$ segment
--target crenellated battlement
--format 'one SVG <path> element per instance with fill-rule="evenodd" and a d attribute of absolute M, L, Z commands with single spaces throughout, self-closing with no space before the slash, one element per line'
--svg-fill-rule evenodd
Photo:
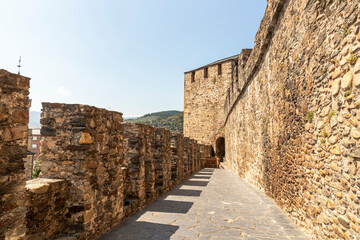
<path fill-rule="evenodd" d="M 1 133 L 0 144 L 1 157 L 3 166 L 0 179 L 3 187 L 0 193 L 1 212 L 0 219 L 0 239 L 20 239 L 37 240 L 67 237 L 74 239 L 94 239 L 134 214 L 186 179 L 201 168 L 201 158 L 211 157 L 211 147 L 199 143 L 178 133 L 172 133 L 168 130 L 135 123 L 122 123 L 122 113 L 80 104 L 44 103 L 41 115 L 41 133 L 42 137 L 40 159 L 40 178 L 26 182 L 23 159 L 26 155 L 27 128 L 30 102 L 28 98 L 29 79 L 0 70 L 0 89 L 1 93 L 0 118 Z"/>
<path fill-rule="evenodd" d="M 70 191 L 67 200 L 67 220 L 62 234 L 74 235 L 79 239 L 93 239 L 138 211 L 187 178 L 201 167 L 200 158 L 210 156 L 210 146 L 201 145 L 191 139 L 184 139 L 181 134 L 176 134 L 162 128 L 156 128 L 142 124 L 128 123 L 122 124 L 122 114 L 116 112 L 85 105 L 50 103 L 43 103 L 43 111 L 41 117 L 43 142 L 40 157 L 41 178 L 56 179 L 63 179 L 68 182 Z"/>
<path fill-rule="evenodd" d="M 227 76 L 228 75 L 232 75 L 233 73 L 234 67 L 237 63 L 239 55 L 234 55 L 234 56 L 219 60 L 209 64 L 193 70 L 185 72 L 185 85 L 189 84 L 188 80 L 191 83 L 195 83 L 201 81 L 206 81 L 206 84 L 216 83 L 216 79 L 220 79 L 223 75 Z"/>
<path fill-rule="evenodd" d="M 184 135 L 195 139 L 203 144 L 211 144 L 216 153 L 216 140 L 224 135 L 223 130 L 224 114 L 221 110 L 225 99 L 225 90 L 230 82 L 237 76 L 238 54 L 212 63 L 194 70 L 186 72 L 184 78 L 185 89 L 184 100 Z"/>

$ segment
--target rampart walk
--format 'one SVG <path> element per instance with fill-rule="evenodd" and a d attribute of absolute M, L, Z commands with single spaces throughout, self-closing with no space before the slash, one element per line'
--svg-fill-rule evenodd
<path fill-rule="evenodd" d="M 0 239 L 48 239 L 71 235 L 76 239 L 94 239 L 147 205 L 200 169 L 200 159 L 216 154 L 223 168 L 228 168 L 272 198 L 279 206 L 300 228 L 315 239 L 360 239 L 360 11 L 360 0 L 268 0 L 267 8 L 256 36 L 253 49 L 244 49 L 240 54 L 185 73 L 185 87 L 184 132 L 202 143 L 169 131 L 138 124 L 122 124 L 122 114 L 90 106 L 74 104 L 44 103 L 41 121 L 42 127 L 41 179 L 29 181 L 26 186 L 23 159 L 26 155 L 26 143 L 29 106 L 29 79 L 0 69 Z M 223 109 L 219 109 L 219 104 L 223 101 Z"/>

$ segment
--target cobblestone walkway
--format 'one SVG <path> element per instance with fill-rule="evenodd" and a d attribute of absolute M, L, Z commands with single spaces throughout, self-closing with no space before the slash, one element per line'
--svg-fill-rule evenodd
<path fill-rule="evenodd" d="M 119 225 L 98 239 L 103 240 L 112 240 L 116 239 L 127 240 L 149 239 L 156 240 L 174 239 L 178 240 L 197 239 L 252 239 L 256 240 L 271 239 L 281 240 L 286 239 L 299 239 L 303 240 L 308 239 L 270 199 L 230 171 L 221 169 L 204 169 L 193 175 L 190 179 L 171 191 L 125 222 Z"/>

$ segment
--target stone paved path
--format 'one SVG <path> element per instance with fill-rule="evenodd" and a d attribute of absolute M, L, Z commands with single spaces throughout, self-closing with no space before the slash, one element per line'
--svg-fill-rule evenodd
<path fill-rule="evenodd" d="M 279 239 L 303 240 L 308 239 L 275 204 L 272 200 L 263 194 L 228 170 L 218 169 L 204 169 L 193 175 L 190 179 L 171 191 L 125 222 L 120 224 L 98 239 L 103 240 L 125 239 L 130 240 L 146 239 L 159 240 L 172 239 L 176 240 L 199 239 L 220 239 L 224 240 L 237 239 L 252 239 L 256 240 L 271 239 Z"/>

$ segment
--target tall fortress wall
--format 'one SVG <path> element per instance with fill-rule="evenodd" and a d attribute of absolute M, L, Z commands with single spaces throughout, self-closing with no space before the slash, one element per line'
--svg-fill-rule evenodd
<path fill-rule="evenodd" d="M 184 111 L 184 135 L 197 140 L 201 143 L 203 143 L 215 145 L 216 137 L 224 137 L 224 132 L 223 123 L 225 119 L 225 114 L 222 107 L 226 97 L 226 91 L 228 86 L 237 73 L 237 63 L 238 55 L 224 59 L 185 73 L 185 78 Z"/>
<path fill-rule="evenodd" d="M 360 153 L 360 107 L 360 36 L 359 1 L 321 0 L 274 0 L 269 2 L 255 39 L 253 50 L 243 50 L 238 59 L 238 71 L 235 78 L 229 78 L 227 89 L 219 90 L 226 94 L 222 109 L 224 122 L 214 125 L 216 129 L 224 129 L 225 145 L 225 157 L 221 167 L 230 169 L 268 195 L 305 231 L 317 239 L 360 239 L 360 173 L 359 169 Z M 211 90 L 207 94 L 205 86 L 194 91 L 185 92 L 185 99 L 190 99 L 186 95 L 195 96 L 193 102 L 198 103 L 205 100 L 207 96 L 213 94 Z M 192 136 L 197 140 L 205 139 L 216 148 L 211 139 L 218 137 L 207 131 Z M 189 125 L 197 126 L 199 119 L 193 121 L 188 119 L 189 113 L 185 113 L 184 122 Z M 193 107 L 196 116 L 201 116 L 201 110 L 208 106 Z M 201 118 L 204 126 L 212 126 L 212 120 Z M 220 115 L 206 111 L 206 116 Z M 185 87 L 188 80 L 185 73 Z M 185 112 L 189 105 L 185 102 Z"/>

